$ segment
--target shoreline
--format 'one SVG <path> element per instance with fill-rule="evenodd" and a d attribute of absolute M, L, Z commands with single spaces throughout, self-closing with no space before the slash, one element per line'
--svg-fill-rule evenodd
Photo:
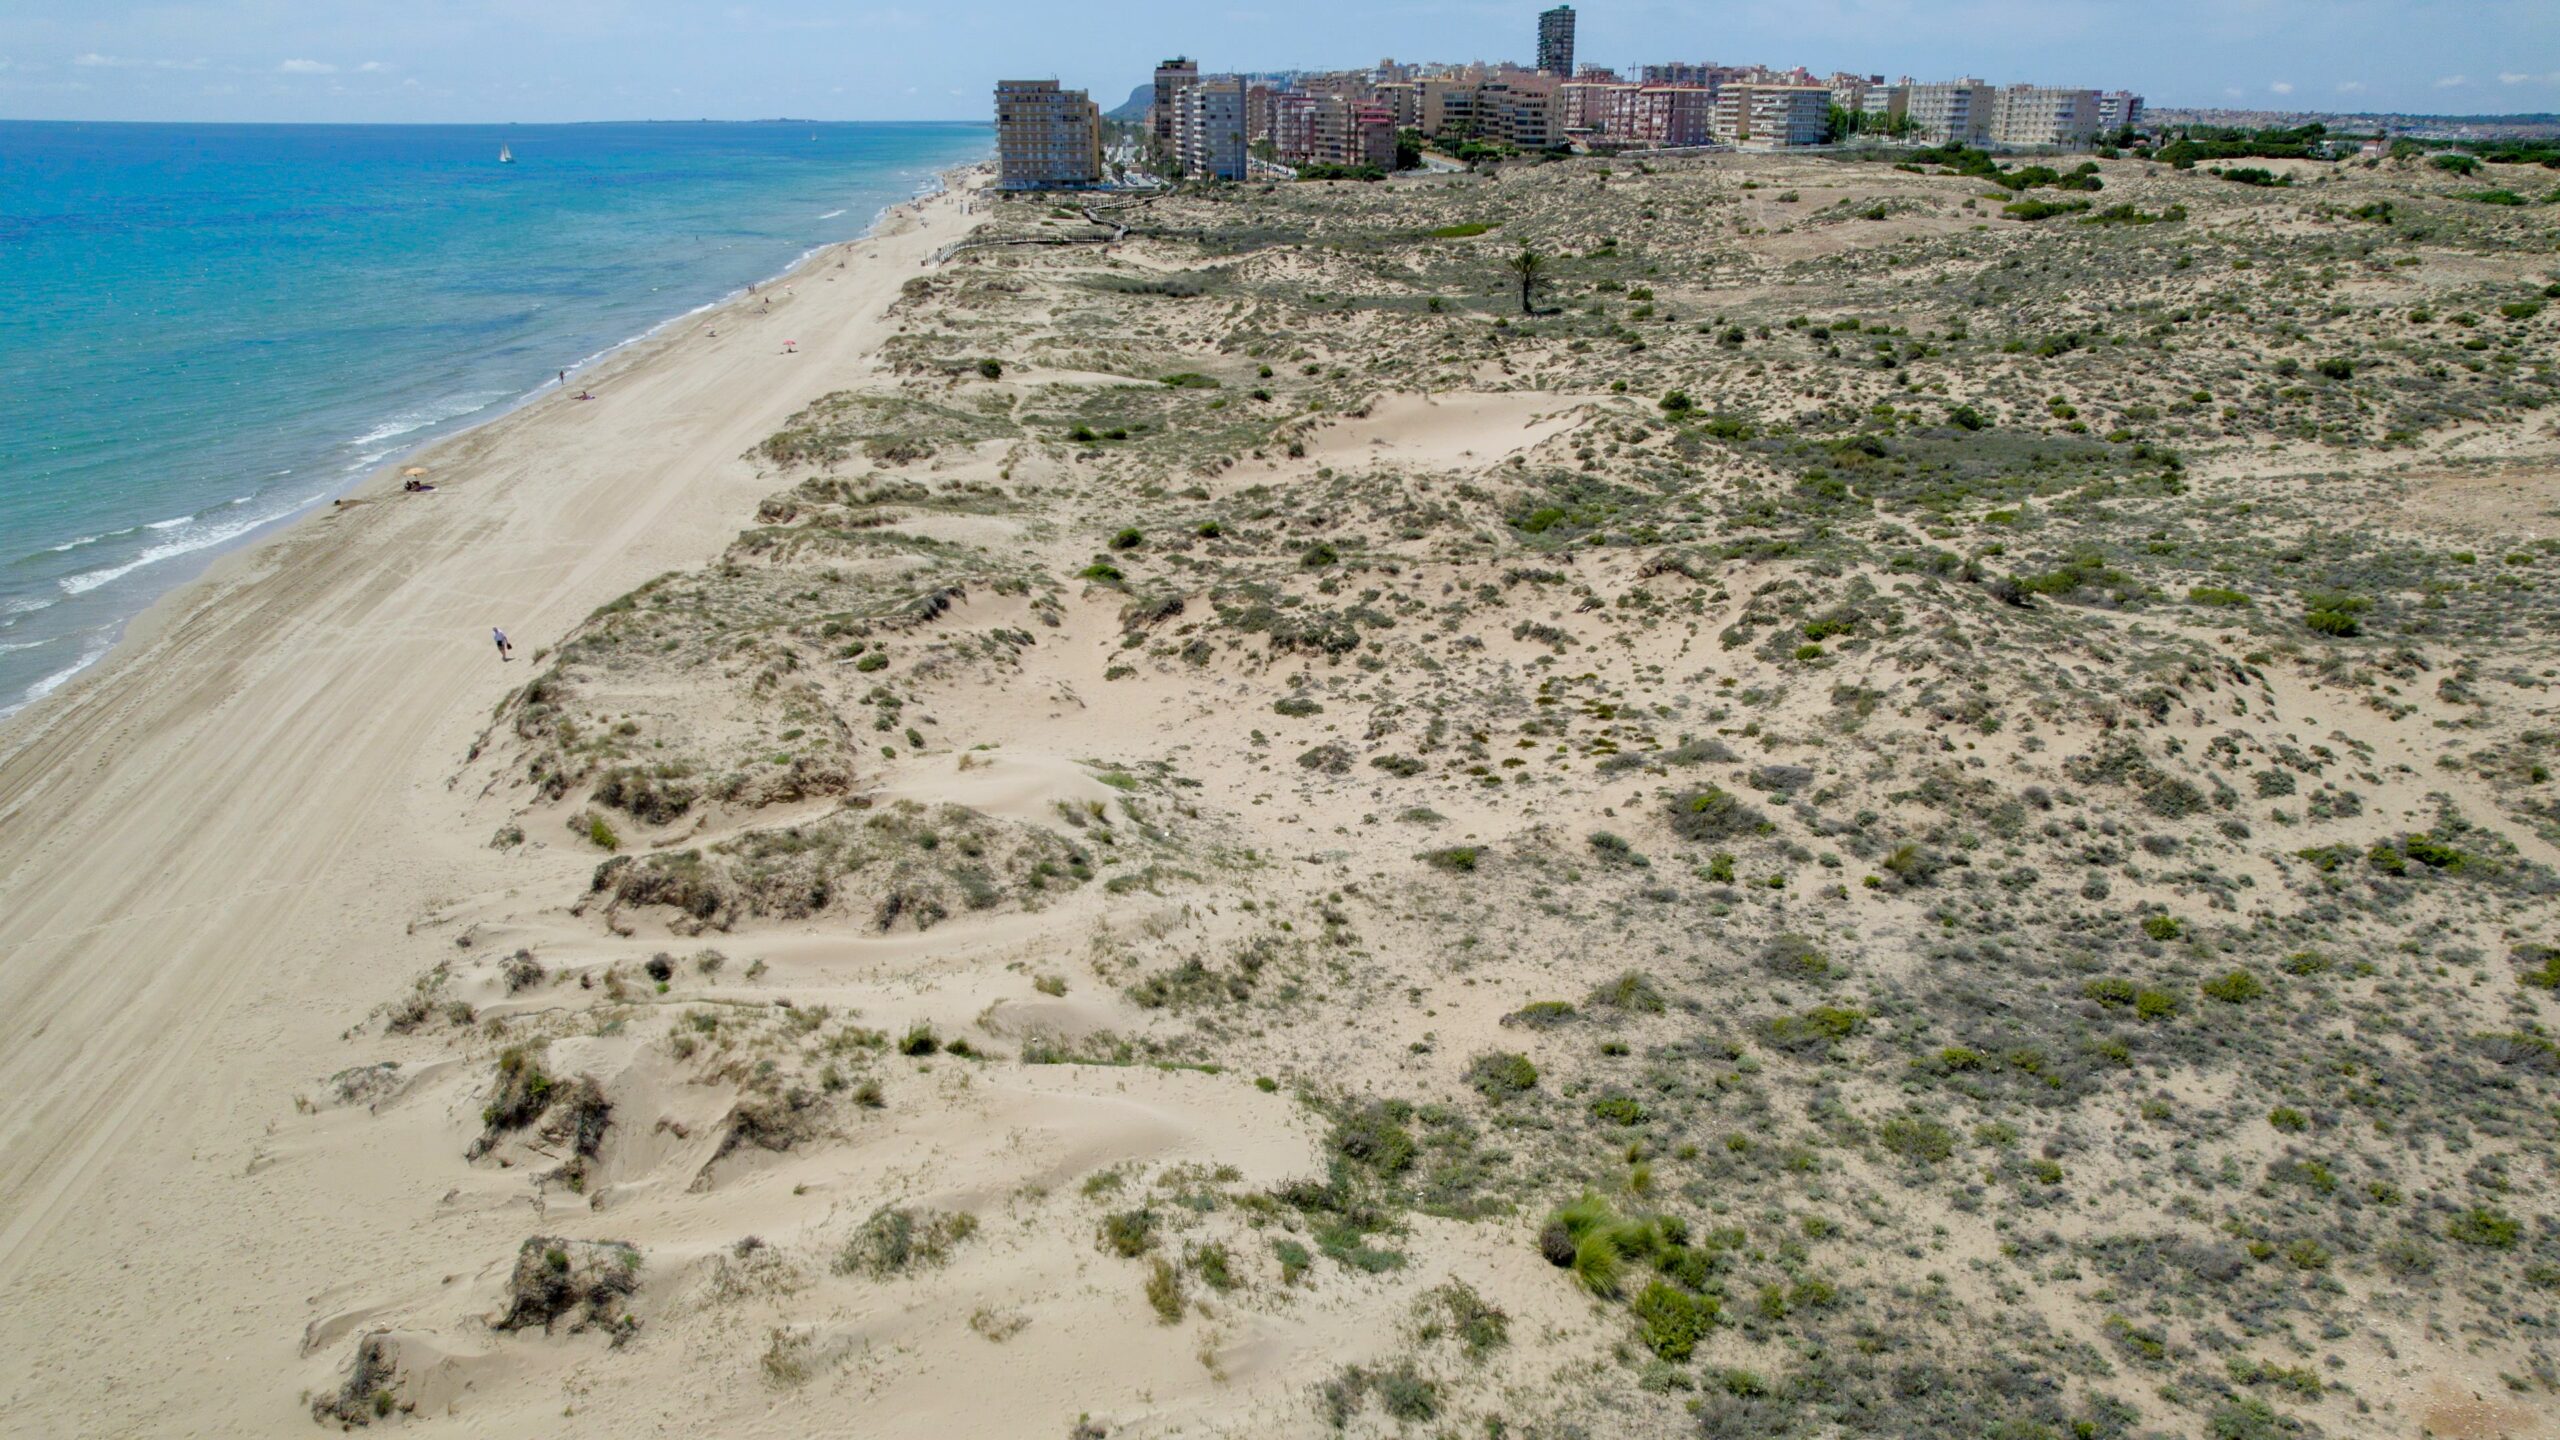
<path fill-rule="evenodd" d="M 373 936 L 399 936 L 483 870 L 487 835 L 458 834 L 448 786 L 494 703 L 534 673 L 490 654 L 491 623 L 517 637 L 521 662 L 648 577 L 716 557 L 775 484 L 750 451 L 810 401 L 873 375 L 904 284 L 967 217 L 975 170 L 961 170 L 938 193 L 892 206 L 865 237 L 827 247 L 789 272 L 771 313 L 732 300 L 712 328 L 672 325 L 589 379 L 598 403 L 532 404 L 428 447 L 439 491 L 411 497 L 377 469 L 341 498 L 230 553 L 139 615 L 106 660 L 6 723 L 0 770 L 0 1077 L 13 1102 L 0 1116 L 0 1312 L 32 1320 L 69 1261 L 115 1269 L 173 1214 L 188 1215 L 189 1253 L 153 1263 L 205 1271 L 180 1285 L 197 1324 L 265 1354 L 274 1339 L 232 1317 L 299 1303 L 322 1273 L 287 1257 L 336 1224 L 355 1226 L 338 1244 L 361 1244 L 365 1218 L 397 1203 L 353 1176 L 342 1190 L 287 1196 L 254 1182 L 173 1200 L 214 1155 L 229 1175 L 255 1174 L 256 1118 L 318 1081 L 348 1021 L 398 983 Z M 0 1396 L 82 1406 L 32 1368 L 36 1334 L 12 1325 Z M 225 1433 L 272 1433 L 268 1402 L 234 1395 Z M 160 1412 L 106 1424 L 92 1408 L 78 1427 L 147 1432 L 189 1427 Z M 104 1308 L 54 1341 L 102 1345 L 119 1325 Z"/>
<path fill-rule="evenodd" d="M 336 503 L 402 467 L 419 462 L 440 447 L 506 421 L 563 389 L 555 380 L 469 413 L 461 427 L 398 444 L 362 465 L 350 469 L 292 508 L 170 560 L 199 567 L 174 579 L 131 614 L 116 622 L 105 640 L 69 667 L 38 678 L 20 697 L 0 701 L 0 761 L 14 752 L 17 727 L 42 708 L 59 702 L 116 663 L 138 629 L 160 608 L 210 578 L 227 562 L 332 509 Z M 857 233 L 809 246 L 780 268 L 596 350 L 568 366 L 570 373 L 618 363 L 698 317 L 717 312 L 766 287 L 790 282 L 830 250 L 867 241 L 899 209 L 924 203 L 952 191 L 954 180 L 979 168 L 975 163 L 932 172 L 906 197 L 881 206 Z M 417 429 L 433 430 L 444 421 L 430 421 Z M 597 379 L 614 373 L 609 369 L 596 372 Z"/>

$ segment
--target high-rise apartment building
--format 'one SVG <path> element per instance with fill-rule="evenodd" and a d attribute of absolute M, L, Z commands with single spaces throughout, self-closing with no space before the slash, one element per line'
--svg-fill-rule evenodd
<path fill-rule="evenodd" d="M 1180 87 L 1172 96 L 1174 157 L 1187 178 L 1241 180 L 1248 174 L 1245 85 L 1238 76 L 1213 76 Z"/>
<path fill-rule="evenodd" d="M 2097 91 L 2020 84 L 2005 87 L 1996 92 L 1989 134 L 1992 142 L 2007 146 L 2083 146 L 2095 138 L 2100 126 L 2100 98 Z"/>
<path fill-rule="evenodd" d="M 1615 93 L 1606 132 L 1610 138 L 1630 145 L 1658 148 L 1675 148 L 1712 144 L 1715 92 L 1701 87 L 1645 86 L 1620 89 Z"/>
<path fill-rule="evenodd" d="M 1753 86 L 1749 143 L 1756 147 L 1777 148 L 1823 144 L 1828 137 L 1829 112 L 1834 100 L 1828 86 L 1816 84 Z"/>
<path fill-rule="evenodd" d="M 1247 86 L 1245 102 L 1247 146 L 1273 139 L 1276 123 L 1278 91 L 1270 84 L 1252 83 Z"/>
<path fill-rule="evenodd" d="M 1989 139 L 1996 102 L 1994 88 L 1977 78 L 1965 77 L 1954 81 L 1911 85 L 1906 96 L 1906 113 L 1918 138 L 1935 143 L 1979 144 Z"/>
<path fill-rule="evenodd" d="M 1315 147 L 1315 119 L 1318 97 L 1300 92 L 1283 92 L 1275 95 L 1272 137 L 1275 155 L 1282 161 L 1294 164 L 1307 162 L 1312 159 Z"/>
<path fill-rule="evenodd" d="M 1514 72 L 1500 79 L 1486 81 L 1475 88 L 1474 123 L 1478 134 L 1504 141 L 1523 151 L 1546 149 L 1564 143 L 1562 87 L 1549 75 Z"/>
<path fill-rule="evenodd" d="M 1411 81 L 1391 81 L 1378 85 L 1377 90 L 1378 102 L 1388 108 L 1398 128 L 1418 128 L 1421 123 L 1421 93 L 1419 84 Z"/>
<path fill-rule="evenodd" d="M 1187 58 L 1177 57 L 1160 63 L 1154 73 L 1150 119 L 1153 136 L 1159 149 L 1169 151 L 1174 143 L 1174 101 L 1178 91 L 1198 81 L 1198 62 Z"/>
<path fill-rule="evenodd" d="M 1756 149 L 1778 148 L 1822 144 L 1827 137 L 1831 92 L 1824 84 L 1778 84 L 1735 82 L 1716 89 L 1710 113 L 1710 128 L 1714 142 Z"/>
<path fill-rule="evenodd" d="M 1578 79 L 1559 88 L 1562 105 L 1562 124 L 1567 131 L 1602 136 L 1615 136 L 1612 122 L 1617 96 L 1636 87 L 1612 83 L 1588 82 Z"/>
<path fill-rule="evenodd" d="M 1419 127 L 1430 136 L 1462 136 L 1475 133 L 1475 105 L 1477 86 L 1475 82 L 1459 79 L 1429 78 L 1418 83 Z"/>
<path fill-rule="evenodd" d="M 1000 80 L 995 91 L 999 149 L 999 188 L 1018 189 L 1097 184 L 1102 176 L 1101 125 L 1099 110 L 1083 90 L 1062 90 L 1055 80 Z"/>
<path fill-rule="evenodd" d="M 1536 69 L 1565 79 L 1572 76 L 1575 41 L 1575 13 L 1570 5 L 1559 5 L 1539 13 L 1538 22 Z"/>
<path fill-rule="evenodd" d="M 2099 125 L 2102 132 L 2111 133 L 2129 125 L 2140 125 L 2144 109 L 2144 97 L 2124 90 L 2119 90 L 2098 96 Z"/>
<path fill-rule="evenodd" d="M 1316 163 L 1350 167 L 1373 166 L 1382 171 L 1394 169 L 1396 148 L 1395 126 L 1391 110 L 1378 102 L 1357 100 L 1334 94 L 1311 96 L 1312 141 L 1307 158 Z"/>

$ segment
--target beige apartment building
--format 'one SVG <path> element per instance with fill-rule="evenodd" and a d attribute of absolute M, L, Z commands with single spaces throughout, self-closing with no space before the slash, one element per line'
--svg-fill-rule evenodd
<path fill-rule="evenodd" d="M 1563 143 L 1565 130 L 1565 88 L 1554 76 L 1512 70 L 1489 78 L 1426 79 L 1419 84 L 1419 128 L 1429 135 L 1469 135 L 1504 141 L 1523 150 L 1544 149 Z"/>
<path fill-rule="evenodd" d="M 999 188 L 1016 189 L 1094 185 L 1103 179 L 1100 111 L 1083 90 L 1062 90 L 1056 80 L 1000 80 L 995 91 L 998 131 Z"/>
<path fill-rule="evenodd" d="M 2095 89 L 2070 89 L 2019 84 L 2005 87 L 1996 93 L 1989 133 L 1993 143 L 2008 146 L 2077 146 L 2089 144 L 2097 136 L 2101 123 L 2100 95 Z"/>
<path fill-rule="evenodd" d="M 1996 106 L 1996 90 L 1979 79 L 1967 77 L 1953 81 L 1910 85 L 1906 98 L 1906 114 L 1914 126 L 1917 138 L 1934 143 L 1981 144 L 1989 139 Z"/>
<path fill-rule="evenodd" d="M 1711 113 L 1711 132 L 1715 142 L 1753 149 L 1770 149 L 1822 144 L 1827 137 L 1831 92 L 1827 85 L 1816 84 L 1727 84 L 1716 90 Z"/>
<path fill-rule="evenodd" d="M 1419 128 L 1421 124 L 1421 88 L 1418 83 L 1409 81 L 1391 81 L 1377 86 L 1377 101 L 1388 109 L 1398 128 Z"/>

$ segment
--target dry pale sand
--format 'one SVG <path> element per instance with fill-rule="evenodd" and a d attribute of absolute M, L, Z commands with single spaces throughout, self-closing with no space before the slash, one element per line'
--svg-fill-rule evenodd
<path fill-rule="evenodd" d="M 0 730 L 0 1205 L 0 1429 L 15 1435 L 274 1434 L 308 1426 L 294 1378 L 338 1363 L 298 1352 L 306 1320 L 334 1309 L 324 1295 L 468 1268 L 420 1175 L 425 1151 L 391 1132 L 318 1172 L 271 1137 L 295 1095 L 347 1060 L 341 1032 L 377 997 L 401 990 L 415 967 L 380 943 L 487 872 L 486 833 L 465 833 L 447 781 L 500 697 L 527 677 L 532 653 L 605 601 L 654 574 L 714 556 L 768 486 L 742 456 L 813 396 L 867 374 L 901 284 L 968 221 L 966 190 L 900 209 L 873 238 L 830 252 L 764 292 L 634 349 L 591 382 L 596 400 L 550 399 L 421 456 L 440 489 L 405 497 L 387 471 L 342 504 L 236 556 L 156 609 L 96 674 Z M 501 665 L 488 636 L 494 623 L 517 639 L 517 663 Z"/>

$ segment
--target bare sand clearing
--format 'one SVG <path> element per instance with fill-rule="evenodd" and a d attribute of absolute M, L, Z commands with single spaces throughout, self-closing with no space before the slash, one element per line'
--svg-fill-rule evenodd
<path fill-rule="evenodd" d="M 527 675 L 531 655 L 602 602 L 656 573 L 714 555 L 766 487 L 743 456 L 813 395 L 867 371 L 901 284 L 965 222 L 965 191 L 900 209 L 874 238 L 829 252 L 751 301 L 639 347 L 589 381 L 595 400 L 550 399 L 423 455 L 439 489 L 409 497 L 387 470 L 342 505 L 233 558 L 156 609 L 100 671 L 0 731 L 0 1186 L 0 1409 L 12 1434 L 272 1434 L 310 1424 L 284 1377 L 305 1366 L 294 1345 L 316 1294 L 364 1295 L 366 1277 L 442 1276 L 481 1259 L 441 1253 L 452 1225 L 411 1182 L 414 1135 L 386 1134 L 359 1163 L 316 1176 L 263 1137 L 290 1097 L 336 1065 L 351 997 L 397 990 L 410 966 L 375 943 L 485 877 L 485 834 L 463 833 L 446 781 L 497 700 Z M 520 655 L 502 666 L 488 634 L 505 626 Z"/>

